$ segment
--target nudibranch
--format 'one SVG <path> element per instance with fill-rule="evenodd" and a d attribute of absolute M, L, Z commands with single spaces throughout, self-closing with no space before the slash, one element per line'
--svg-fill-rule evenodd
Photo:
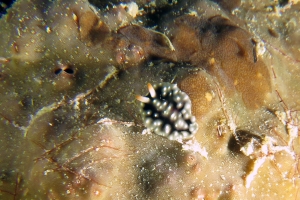
<path fill-rule="evenodd" d="M 146 96 L 136 96 L 136 99 L 140 101 L 142 105 L 141 110 L 142 116 L 145 126 L 157 134 L 166 137 L 171 140 L 183 140 L 191 138 L 198 130 L 198 126 L 196 122 L 196 118 L 192 115 L 191 110 L 191 101 L 188 95 L 184 92 L 180 90 L 176 84 L 173 84 L 164 82 L 152 86 L 149 82 L 148 85 L 149 94 Z"/>

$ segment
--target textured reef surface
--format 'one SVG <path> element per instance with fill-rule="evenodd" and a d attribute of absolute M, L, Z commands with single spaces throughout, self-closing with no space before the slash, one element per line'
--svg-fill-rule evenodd
<path fill-rule="evenodd" d="M 135 0 L 92 1 L 80 0 L 19 0 L 14 3 L 0 19 L 0 199 L 225 199 L 300 199 L 300 140 L 299 136 L 300 82 L 300 2 L 296 1 L 186 0 Z M 175 137 L 164 137 L 173 132 Z"/>

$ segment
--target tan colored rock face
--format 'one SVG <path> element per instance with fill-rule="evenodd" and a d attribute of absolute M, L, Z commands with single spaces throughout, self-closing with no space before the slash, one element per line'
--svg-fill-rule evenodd
<path fill-rule="evenodd" d="M 141 1 L 122 3 L 113 0 L 114 6 L 104 1 L 95 4 L 99 9 L 86 1 L 62 1 L 46 2 L 19 0 L 0 21 L 0 199 L 295 199 L 299 198 L 299 164 L 300 142 L 298 134 L 299 80 L 297 52 L 298 44 L 296 38 L 298 28 L 292 24 L 300 20 L 298 14 L 292 11 L 298 8 L 298 4 L 290 2 L 285 5 L 265 2 L 217 1 L 224 11 L 216 4 L 209 1 L 181 1 L 170 3 L 166 1 Z M 157 84 L 163 82 L 177 84 L 179 89 L 188 95 L 192 105 L 192 114 L 196 119 L 198 130 L 192 138 L 182 141 L 172 141 L 149 130 L 143 122 L 140 103 L 135 100 L 135 95 L 148 96 L 147 83 Z"/>
<path fill-rule="evenodd" d="M 174 24 L 170 24 L 170 30 L 171 40 L 176 50 L 176 55 L 179 61 L 189 62 L 195 66 L 200 66 L 208 71 L 212 75 L 217 78 L 220 83 L 222 88 L 230 95 L 236 89 L 242 96 L 244 102 L 248 108 L 258 108 L 264 105 L 264 101 L 267 94 L 271 92 L 271 85 L 269 71 L 267 67 L 261 59 L 257 59 L 257 55 L 253 41 L 250 34 L 235 25 L 227 19 L 217 16 L 206 19 L 202 19 L 196 16 L 186 15 L 175 20 Z"/>

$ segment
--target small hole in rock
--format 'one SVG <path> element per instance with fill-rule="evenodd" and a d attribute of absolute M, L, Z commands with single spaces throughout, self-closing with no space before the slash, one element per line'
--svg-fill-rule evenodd
<path fill-rule="evenodd" d="M 245 146 L 247 143 L 251 142 L 253 147 L 257 148 L 258 147 L 260 146 L 262 142 L 262 138 L 258 135 L 254 134 L 249 131 L 245 130 L 237 130 L 235 133 L 235 137 L 233 134 L 230 138 L 228 144 L 228 149 L 233 152 L 236 153 L 241 153 L 241 148 Z"/>
<path fill-rule="evenodd" d="M 173 4 L 173 0 L 167 0 L 168 4 L 171 5 Z"/>
<path fill-rule="evenodd" d="M 233 152 L 236 153 L 241 153 L 240 148 L 241 148 L 240 146 L 233 135 L 232 135 L 229 140 L 228 145 L 228 149 Z"/>
<path fill-rule="evenodd" d="M 65 72 L 69 74 L 74 74 L 74 70 L 70 68 L 67 68 L 63 70 L 65 71 Z"/>
<path fill-rule="evenodd" d="M 60 68 L 57 69 L 53 72 L 57 75 L 61 73 L 62 71 L 62 69 Z"/>
<path fill-rule="evenodd" d="M 289 2 L 289 0 L 279 0 L 279 6 L 282 7 L 286 6 Z"/>

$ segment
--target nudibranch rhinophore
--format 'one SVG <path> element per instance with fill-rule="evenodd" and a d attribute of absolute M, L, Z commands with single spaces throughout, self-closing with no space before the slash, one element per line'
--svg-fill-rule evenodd
<path fill-rule="evenodd" d="M 191 101 L 188 95 L 184 92 L 180 90 L 176 84 L 173 84 L 164 82 L 152 86 L 149 82 L 148 85 L 149 94 L 146 96 L 137 96 L 136 99 L 142 102 L 142 106 L 141 111 L 145 126 L 150 129 L 155 133 L 162 136 L 166 137 L 171 140 L 182 140 L 191 138 L 198 130 L 198 125 L 195 118 L 191 112 Z"/>

